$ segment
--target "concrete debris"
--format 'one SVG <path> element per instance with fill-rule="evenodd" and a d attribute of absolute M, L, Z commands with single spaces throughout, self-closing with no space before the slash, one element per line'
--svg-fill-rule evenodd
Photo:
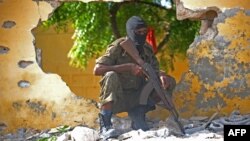
<path fill-rule="evenodd" d="M 85 127 L 78 127 L 74 128 L 71 132 L 65 133 L 62 135 L 58 137 L 57 141 L 66 141 L 70 140 L 79 141 L 95 141 L 99 139 L 99 136 L 98 132 L 92 129 Z"/>
<path fill-rule="evenodd" d="M 2 130 L 3 131 L 5 128 L 6 130 L 7 125 L 3 123 L 0 123 L 0 134 Z"/>
<path fill-rule="evenodd" d="M 203 121 L 208 119 L 208 117 L 206 116 L 194 116 L 190 118 L 190 120 L 197 121 Z"/>
<path fill-rule="evenodd" d="M 147 122 L 152 124 L 151 126 L 152 128 L 148 131 L 137 130 L 133 130 L 130 128 L 131 122 L 129 118 L 125 117 L 121 118 L 114 116 L 112 120 L 113 122 L 113 126 L 123 132 L 118 138 L 114 139 L 108 139 L 108 141 L 117 141 L 123 140 L 127 141 L 140 140 L 156 141 L 161 140 L 175 140 L 179 141 L 191 140 L 200 140 L 209 139 L 209 141 L 223 141 L 223 121 L 229 122 L 229 118 L 232 124 L 236 123 L 243 125 L 249 124 L 250 115 L 240 115 L 239 111 L 235 111 L 227 117 L 221 117 L 214 120 L 216 113 L 208 119 L 208 117 L 193 117 L 189 119 L 181 119 L 181 122 L 184 123 L 186 130 L 187 128 L 191 129 L 203 126 L 212 119 L 214 119 L 208 127 L 207 125 L 205 129 L 197 130 L 191 134 L 187 134 L 183 136 L 177 136 L 176 134 L 177 130 L 173 130 L 174 126 L 174 122 L 172 118 L 169 118 L 164 121 L 153 122 L 148 119 L 147 118 Z M 22 128 L 18 129 L 15 133 L 5 134 L 7 135 L 1 135 L 1 129 L 0 132 L 0 140 L 6 141 L 11 140 L 24 140 L 29 141 L 47 139 L 47 140 L 51 139 L 59 141 L 101 141 L 103 140 L 99 135 L 98 129 L 93 129 L 86 126 L 80 125 L 75 127 L 65 126 L 60 126 L 52 129 L 41 131 L 36 130 L 32 129 L 26 129 Z M 6 127 L 7 125 L 0 123 L 0 127 L 2 126 Z"/>

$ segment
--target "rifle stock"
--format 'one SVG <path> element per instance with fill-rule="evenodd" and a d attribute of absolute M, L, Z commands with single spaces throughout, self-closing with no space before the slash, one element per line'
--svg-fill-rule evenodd
<path fill-rule="evenodd" d="M 120 43 L 121 47 L 127 52 L 138 65 L 142 66 L 144 63 L 144 61 L 140 58 L 139 53 L 133 43 L 131 39 L 126 39 L 126 40 Z"/>
<path fill-rule="evenodd" d="M 178 113 L 171 99 L 168 95 L 166 95 L 164 90 L 161 86 L 161 82 L 158 76 L 150 64 L 144 62 L 140 57 L 138 52 L 131 39 L 126 39 L 126 40 L 120 43 L 121 47 L 127 52 L 138 65 L 142 67 L 143 71 L 143 73 L 147 76 L 148 80 L 148 83 L 151 83 L 151 85 L 158 95 L 164 104 L 163 108 L 164 107 L 169 110 L 171 114 L 176 122 L 182 133 L 185 134 L 185 132 L 183 126 L 180 122 Z M 143 92 L 140 98 L 140 102 L 141 100 L 143 101 L 139 103 L 145 105 L 147 100 L 149 96 L 149 93 L 146 93 L 144 96 Z"/>

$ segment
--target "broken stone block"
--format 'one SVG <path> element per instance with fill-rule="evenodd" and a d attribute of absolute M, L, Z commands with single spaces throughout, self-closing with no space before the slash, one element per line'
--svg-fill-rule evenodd
<path fill-rule="evenodd" d="M 76 129 L 75 127 L 73 131 L 72 129 L 71 135 L 71 139 L 75 140 L 76 141 L 95 141 L 99 139 L 99 135 L 98 132 L 92 129 L 85 127 L 76 127 Z M 79 134 L 80 133 L 82 134 Z"/>

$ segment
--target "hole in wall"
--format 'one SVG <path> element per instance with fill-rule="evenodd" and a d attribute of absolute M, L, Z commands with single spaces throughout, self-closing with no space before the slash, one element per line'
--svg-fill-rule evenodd
<path fill-rule="evenodd" d="M 95 98 L 93 99 L 97 99 L 99 92 L 99 83 L 98 85 L 99 78 L 96 78 L 92 73 L 94 65 L 95 60 L 91 60 L 87 69 L 87 70 L 83 71 L 69 66 L 69 58 L 67 58 L 67 54 L 72 47 L 73 43 L 72 37 L 74 33 L 74 28 L 69 27 L 67 31 L 58 33 L 53 27 L 46 29 L 43 28 L 41 22 L 36 28 L 32 30 L 32 32 L 35 38 L 35 42 L 34 42 L 36 49 L 40 49 L 40 55 L 36 54 L 37 58 L 39 55 L 41 59 L 37 59 L 37 62 L 41 62 L 40 66 L 44 72 L 49 73 L 55 73 L 61 76 L 64 81 L 76 95 L 83 96 L 90 99 L 94 94 Z M 183 69 L 183 60 L 180 58 L 178 65 L 182 65 L 180 68 L 175 70 L 182 71 L 177 74 L 179 75 L 186 71 L 188 68 L 188 64 L 185 64 L 187 68 Z M 180 66 L 176 66 L 177 69 Z M 174 60 L 179 60 L 175 58 Z M 122 23 L 125 24 L 125 22 Z"/>
<path fill-rule="evenodd" d="M 40 68 L 42 67 L 42 50 L 39 48 L 35 47 L 36 59 L 37 64 L 41 67 Z"/>
<path fill-rule="evenodd" d="M 40 24 L 36 28 L 32 30 L 32 32 L 35 38 L 35 42 L 34 42 L 36 54 L 36 60 L 41 69 L 46 73 L 50 74 L 51 73 L 58 74 L 61 78 L 68 86 L 74 94 L 78 96 L 82 96 L 86 98 L 93 99 L 97 100 L 97 96 L 92 93 L 98 92 L 98 79 L 94 76 L 92 72 L 94 66 L 90 64 L 84 71 L 73 67 L 69 65 L 69 58 L 66 56 L 73 45 L 72 37 L 74 33 L 74 28 L 73 30 L 70 26 L 67 32 L 57 32 L 53 27 L 46 29 Z M 89 92 L 90 94 L 85 94 Z M 94 60 L 91 61 L 94 62 Z"/>
<path fill-rule="evenodd" d="M 22 105 L 22 103 L 18 101 L 16 101 L 12 103 L 12 107 L 18 111 L 21 109 Z"/>
<path fill-rule="evenodd" d="M 34 61 L 26 61 L 22 60 L 18 62 L 18 66 L 21 68 L 25 68 L 34 63 L 32 62 Z"/>
<path fill-rule="evenodd" d="M 32 100 L 34 101 L 28 100 L 27 99 L 26 103 L 30 109 L 31 109 L 35 112 L 39 114 L 45 113 L 43 112 L 46 111 L 46 107 L 47 109 L 46 105 L 42 104 L 42 102 L 40 101 Z"/>
<path fill-rule="evenodd" d="M 7 54 L 8 53 L 10 49 L 9 48 L 4 46 L 0 46 L 0 55 L 3 54 Z"/>
<path fill-rule="evenodd" d="M 29 85 L 31 85 L 29 81 L 25 80 L 21 80 L 18 82 L 18 86 L 21 88 L 27 88 L 31 86 Z"/>
<path fill-rule="evenodd" d="M 7 28 L 8 29 L 12 28 L 16 25 L 15 21 L 4 21 L 4 23 L 2 25 L 3 28 Z"/>

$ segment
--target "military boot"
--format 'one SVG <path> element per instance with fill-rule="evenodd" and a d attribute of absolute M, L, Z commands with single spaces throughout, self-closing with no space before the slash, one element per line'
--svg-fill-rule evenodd
<path fill-rule="evenodd" d="M 112 125 L 111 121 L 112 113 L 113 112 L 109 111 L 107 112 L 103 112 L 99 113 L 99 118 L 100 122 L 99 120 L 100 126 L 100 135 L 103 136 L 104 140 L 111 138 L 115 138 L 119 136 L 120 135 L 118 131 L 113 128 Z"/>
<path fill-rule="evenodd" d="M 131 125 L 132 129 L 136 130 L 141 129 L 144 131 L 150 130 L 149 129 L 149 128 L 146 122 L 146 113 L 154 108 L 155 107 L 142 106 L 138 106 L 128 111 L 128 114 L 131 119 Z"/>

